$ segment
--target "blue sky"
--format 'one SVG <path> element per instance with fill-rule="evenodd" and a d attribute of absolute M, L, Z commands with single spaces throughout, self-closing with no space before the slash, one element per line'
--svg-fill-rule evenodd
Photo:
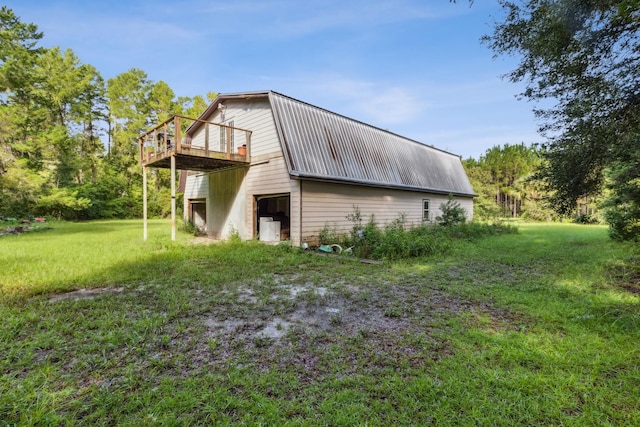
<path fill-rule="evenodd" d="M 164 80 L 180 96 L 205 95 L 208 91 L 238 92 L 270 89 L 460 155 L 477 158 L 494 145 L 541 142 L 531 104 L 515 97 L 523 88 L 500 77 L 517 65 L 517 58 L 493 58 L 493 53 L 478 40 L 504 15 L 495 1 L 474 0 L 472 7 L 464 0 L 453 4 L 446 0 L 304 0 L 207 0 L 166 1 L 10 0 L 4 2 L 25 22 L 35 23 L 44 34 L 42 45 L 72 49 L 82 62 L 95 66 L 106 80 L 132 68 L 141 68 L 154 81 Z"/>

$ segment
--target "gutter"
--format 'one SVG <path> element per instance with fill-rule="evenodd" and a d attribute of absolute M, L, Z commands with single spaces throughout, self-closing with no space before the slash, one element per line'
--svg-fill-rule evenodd
<path fill-rule="evenodd" d="M 397 184 L 384 183 L 366 180 L 361 180 L 346 178 L 328 177 L 323 175 L 307 173 L 298 171 L 290 171 L 289 173 L 292 179 L 315 181 L 340 184 L 351 184 L 369 187 L 404 190 L 406 191 L 425 192 L 447 195 L 451 194 L 455 196 L 472 197 L 476 197 L 479 195 L 475 193 L 468 193 L 443 189 L 419 187 Z"/>

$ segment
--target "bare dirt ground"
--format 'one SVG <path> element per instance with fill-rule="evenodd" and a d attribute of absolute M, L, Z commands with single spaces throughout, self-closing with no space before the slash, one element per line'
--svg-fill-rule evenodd
<path fill-rule="evenodd" d="M 188 301 L 178 315 L 161 312 L 149 313 L 164 318 L 147 342 L 143 364 L 155 363 L 173 369 L 178 376 L 188 376 L 190 372 L 209 366 L 231 365 L 261 370 L 284 364 L 288 370 L 293 366 L 302 378 L 313 378 L 328 370 L 329 365 L 338 364 L 344 367 L 345 374 L 383 369 L 392 369 L 403 364 L 419 367 L 452 353 L 447 337 L 450 319 L 463 313 L 472 321 L 480 318 L 488 330 L 512 329 L 517 322 L 512 314 L 497 310 L 486 304 L 475 304 L 453 297 L 439 288 L 409 277 L 388 283 L 366 278 L 355 284 L 317 276 L 312 280 L 302 275 L 282 275 L 274 274 L 260 279 L 213 289 L 203 288 L 175 290 Z M 117 298 L 136 295 L 142 301 L 153 301 L 155 292 L 167 291 L 153 285 L 142 285 L 134 289 L 114 288 L 84 289 L 50 297 L 49 302 L 110 297 Z"/>

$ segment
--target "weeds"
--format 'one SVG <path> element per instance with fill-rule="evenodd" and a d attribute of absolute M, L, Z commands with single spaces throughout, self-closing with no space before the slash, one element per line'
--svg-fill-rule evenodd
<path fill-rule="evenodd" d="M 474 223 L 466 223 L 458 218 L 460 212 L 453 206 L 443 210 L 448 213 L 439 225 L 425 224 L 407 227 L 405 215 L 401 215 L 380 229 L 373 215 L 363 227 L 360 210 L 354 205 L 354 212 L 346 216 L 353 224 L 351 233 L 346 236 L 333 236 L 332 244 L 337 241 L 346 247 L 352 247 L 352 251 L 356 256 L 364 258 L 396 260 L 431 256 L 435 254 L 442 256 L 448 254 L 459 240 L 469 241 L 495 235 L 517 233 L 517 228 L 499 223 L 488 224 Z"/>
<path fill-rule="evenodd" d="M 192 221 L 182 219 L 178 219 L 178 228 L 180 231 L 189 235 L 197 236 L 201 233 L 200 229 L 197 227 L 195 225 Z"/>

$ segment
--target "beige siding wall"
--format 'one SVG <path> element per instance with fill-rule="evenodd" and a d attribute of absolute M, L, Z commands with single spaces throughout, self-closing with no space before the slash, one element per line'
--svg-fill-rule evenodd
<path fill-rule="evenodd" d="M 422 223 L 422 214 L 423 200 L 427 198 L 430 202 L 430 220 L 441 214 L 440 204 L 446 202 L 447 196 L 437 194 L 385 189 L 342 184 L 325 183 L 309 181 L 302 181 L 301 186 L 302 197 L 301 212 L 302 224 L 301 241 L 316 245 L 320 231 L 326 225 L 340 233 L 345 233 L 351 230 L 353 223 L 346 219 L 346 216 L 354 212 L 354 205 L 359 208 L 364 223 L 368 222 L 373 213 L 376 222 L 380 227 L 404 214 L 407 224 L 418 225 Z M 468 218 L 472 217 L 473 202 L 471 198 L 457 198 L 461 206 L 466 210 Z"/>
<path fill-rule="evenodd" d="M 232 120 L 235 127 L 252 131 L 251 140 L 251 154 L 253 158 L 281 150 L 274 123 L 273 115 L 267 100 L 229 100 L 224 102 L 226 107 L 223 120 L 221 110 L 217 110 L 210 116 L 204 119 L 211 122 L 228 124 Z M 211 150 L 220 150 L 220 127 L 209 125 L 209 145 Z M 191 146 L 205 147 L 205 126 L 201 126 L 192 138 Z M 234 131 L 234 152 L 237 152 L 237 148 L 245 143 L 245 131 Z"/>
<path fill-rule="evenodd" d="M 300 202 L 299 181 L 293 180 L 289 176 L 287 168 L 281 153 L 272 153 L 275 156 L 252 165 L 247 176 L 247 226 L 253 232 L 257 220 L 256 216 L 255 199 L 258 196 L 263 196 L 279 194 L 290 194 L 290 211 L 291 243 L 296 246 L 300 244 Z"/>
<path fill-rule="evenodd" d="M 300 244 L 300 198 L 298 181 L 291 180 L 283 157 L 272 114 L 268 101 L 264 100 L 234 100 L 225 102 L 226 107 L 223 121 L 219 109 L 206 119 L 216 123 L 234 121 L 234 127 L 252 130 L 251 143 L 251 165 L 249 169 L 237 169 L 211 173 L 205 176 L 193 175 L 188 176 L 185 194 L 185 209 L 188 198 L 207 198 L 207 220 L 208 232 L 212 237 L 225 239 L 229 237 L 230 230 L 237 230 L 243 239 L 251 239 L 255 237 L 256 213 L 255 197 L 279 194 L 289 194 L 291 202 L 290 210 L 291 236 L 292 243 L 296 245 Z M 211 149 L 215 150 L 219 148 L 219 127 L 209 126 L 209 144 Z M 193 136 L 192 145 L 204 147 L 204 126 Z M 235 149 L 244 143 L 244 132 L 237 132 L 234 137 Z"/>

